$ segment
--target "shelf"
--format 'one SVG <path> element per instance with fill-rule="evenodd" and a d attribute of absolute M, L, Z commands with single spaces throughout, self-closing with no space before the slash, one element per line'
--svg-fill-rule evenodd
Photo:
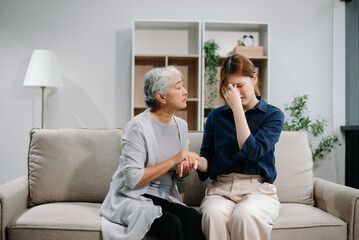
<path fill-rule="evenodd" d="M 136 108 L 138 107 L 134 108 L 135 116 L 141 113 L 146 110 L 146 107 L 140 108 Z"/>
<path fill-rule="evenodd" d="M 133 73 L 132 82 L 133 90 L 132 94 L 133 98 L 132 107 L 133 117 L 146 109 L 142 87 L 142 83 L 144 76 L 147 72 L 155 67 L 174 66 L 182 73 L 184 85 L 188 92 L 187 99 L 187 108 L 180 111 L 176 111 L 175 115 L 182 118 L 187 121 L 189 130 L 199 130 L 199 126 L 201 106 L 201 90 L 200 86 L 201 80 L 201 34 L 200 32 L 201 22 L 197 21 L 176 21 L 144 20 L 135 20 L 133 27 L 134 36 L 133 41 Z"/>
<path fill-rule="evenodd" d="M 166 56 L 158 55 L 136 55 L 135 58 L 135 60 L 152 60 L 150 61 L 155 60 L 164 61 Z"/>
<path fill-rule="evenodd" d="M 168 61 L 168 65 L 172 65 L 176 67 L 178 70 L 182 72 L 183 77 L 184 85 L 187 90 L 188 94 L 188 98 L 198 98 L 198 71 L 199 73 L 198 64 L 198 58 L 189 58 L 175 57 L 173 58 L 169 58 Z"/>
<path fill-rule="evenodd" d="M 181 58 L 185 59 L 196 58 L 200 57 L 197 55 L 152 55 L 143 54 L 139 55 L 135 55 L 135 57 L 140 59 L 141 58 L 157 58 L 155 57 L 160 58 Z"/>
<path fill-rule="evenodd" d="M 220 67 L 225 59 L 232 54 L 235 47 L 238 46 L 238 41 L 242 39 L 244 35 L 252 35 L 254 38 L 254 47 L 263 46 L 263 56 L 252 56 L 244 55 L 251 60 L 255 67 L 258 75 L 258 87 L 262 97 L 268 100 L 269 78 L 268 70 L 269 62 L 269 23 L 252 23 L 230 22 L 204 21 L 203 25 L 203 40 L 202 45 L 209 40 L 214 40 L 219 46 L 219 50 L 216 52 L 220 55 L 219 64 L 217 68 L 217 78 L 218 82 L 217 89 L 219 88 L 220 71 Z M 202 77 L 203 81 L 203 119 L 206 118 L 212 109 L 209 107 L 208 100 L 209 91 L 206 85 L 206 79 L 208 79 L 205 72 L 205 65 L 202 69 L 203 73 Z M 215 108 L 223 105 L 219 98 L 219 94 L 217 92 L 217 99 L 214 100 L 213 108 Z M 205 62 L 204 55 L 201 60 Z"/>
<path fill-rule="evenodd" d="M 245 56 L 251 60 L 266 60 L 269 58 L 266 56 Z M 229 56 L 220 56 L 220 60 L 223 60 L 227 58 Z"/>
<path fill-rule="evenodd" d="M 263 56 L 247 56 L 253 63 L 256 69 L 258 76 L 258 85 L 261 95 L 265 100 L 269 100 L 269 63 L 270 59 L 269 48 L 269 23 L 259 23 L 208 21 L 173 21 L 151 20 L 134 20 L 133 31 L 133 63 L 132 67 L 133 71 L 132 78 L 132 117 L 146 109 L 144 98 L 142 91 L 142 83 L 144 75 L 153 68 L 173 65 L 179 69 L 182 73 L 185 87 L 188 91 L 187 108 L 176 112 L 176 115 L 186 120 L 188 124 L 189 130 L 203 130 L 205 119 L 211 110 L 208 103 L 208 86 L 206 86 L 205 63 L 203 51 L 203 45 L 207 40 L 212 39 L 218 44 L 221 49 L 217 52 L 220 56 L 219 64 L 217 68 L 217 78 L 219 81 L 220 73 L 220 67 L 224 59 L 231 55 L 234 48 L 238 45 L 238 41 L 245 35 L 251 34 L 254 38 L 254 46 L 263 46 Z M 214 102 L 213 107 L 218 107 L 223 105 L 217 91 L 217 98 Z M 247 52 L 247 54 L 255 54 L 258 52 Z"/>
<path fill-rule="evenodd" d="M 192 101 L 194 102 L 188 101 L 187 102 L 187 106 L 185 109 L 178 111 L 177 111 L 173 114 L 176 115 L 176 116 L 186 120 L 188 124 L 188 129 L 191 130 L 195 130 L 199 129 L 197 127 L 198 115 L 196 114 L 192 114 L 198 107 L 198 101 Z M 147 109 L 147 107 L 145 106 L 137 106 L 139 107 L 135 107 L 134 110 L 135 116 L 141 113 Z"/>
<path fill-rule="evenodd" d="M 186 120 L 188 124 L 188 130 L 196 130 L 198 129 L 197 125 L 198 119 L 198 115 L 192 113 L 195 113 L 198 108 L 198 102 L 187 102 L 187 106 L 186 109 L 178 111 L 177 111 L 174 113 L 176 116 Z"/>
<path fill-rule="evenodd" d="M 200 22 L 196 21 L 171 21 L 149 20 L 134 20 L 134 25 L 133 29 L 134 35 L 133 43 L 134 49 L 134 55 L 200 55 Z"/>
<path fill-rule="evenodd" d="M 153 56 L 135 55 L 135 87 L 134 89 L 136 93 L 134 97 L 134 107 L 139 107 L 146 106 L 144 102 L 143 85 L 143 80 L 144 76 L 147 72 L 155 67 L 160 67 L 172 65 L 176 67 L 182 73 L 183 77 L 184 85 L 188 92 L 188 97 L 187 101 L 198 101 L 198 57 L 190 56 Z"/>
<path fill-rule="evenodd" d="M 143 80 L 146 73 L 150 70 L 156 67 L 161 67 L 165 65 L 165 59 L 161 57 L 151 57 L 147 56 L 149 57 L 135 57 L 135 61 L 134 82 L 134 92 L 137 93 L 133 96 L 134 98 L 134 106 L 146 106 L 145 102 L 144 101 L 143 84 Z"/>
<path fill-rule="evenodd" d="M 268 27 L 268 23 L 259 23 L 241 22 L 219 21 L 207 21 L 205 22 L 206 26 L 206 30 L 208 31 L 212 31 L 235 32 L 241 31 L 248 32 L 256 31 L 258 32 L 267 31 Z"/>
<path fill-rule="evenodd" d="M 248 58 L 252 60 L 266 60 L 269 58 L 266 56 L 245 56 Z M 228 57 L 229 56 L 225 56 L 221 55 L 219 58 L 221 62 L 222 61 Z"/>

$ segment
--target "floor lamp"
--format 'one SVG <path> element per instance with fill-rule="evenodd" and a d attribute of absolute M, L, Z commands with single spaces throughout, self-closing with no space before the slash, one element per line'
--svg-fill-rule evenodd
<path fill-rule="evenodd" d="M 59 65 L 56 53 L 52 52 L 54 51 L 47 50 L 38 49 L 33 52 L 26 74 L 23 86 L 28 87 L 41 87 L 42 91 L 42 105 L 41 124 L 41 128 L 43 128 L 44 118 L 44 96 L 45 88 L 58 88 L 62 87 L 62 82 Z"/>

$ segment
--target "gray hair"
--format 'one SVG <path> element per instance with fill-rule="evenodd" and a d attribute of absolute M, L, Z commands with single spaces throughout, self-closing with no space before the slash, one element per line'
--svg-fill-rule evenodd
<path fill-rule="evenodd" d="M 155 68 L 146 73 L 143 82 L 143 89 L 145 97 L 145 102 L 148 107 L 153 111 L 159 108 L 158 100 L 157 102 L 156 95 L 161 94 L 166 95 L 169 88 L 173 82 L 174 78 L 178 75 L 182 78 L 182 74 L 178 69 L 173 66 L 167 66 L 169 67 Z"/>

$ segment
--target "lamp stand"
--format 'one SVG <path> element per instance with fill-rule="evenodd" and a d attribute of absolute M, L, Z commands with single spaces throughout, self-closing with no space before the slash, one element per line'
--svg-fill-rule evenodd
<path fill-rule="evenodd" d="M 43 86 L 41 86 L 42 92 L 42 110 L 41 125 L 42 130 L 43 128 L 44 114 L 44 93 L 45 87 Z"/>

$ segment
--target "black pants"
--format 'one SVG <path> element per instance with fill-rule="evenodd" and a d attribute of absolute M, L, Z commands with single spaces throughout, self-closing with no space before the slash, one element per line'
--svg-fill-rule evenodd
<path fill-rule="evenodd" d="M 161 240 L 198 240 L 205 239 L 201 229 L 201 217 L 200 213 L 196 210 L 185 206 L 180 204 L 172 203 L 164 199 L 159 198 L 151 195 L 145 194 L 144 197 L 151 198 L 154 204 L 160 206 L 162 209 L 162 217 L 155 219 L 151 226 L 151 227 L 147 234 Z"/>

